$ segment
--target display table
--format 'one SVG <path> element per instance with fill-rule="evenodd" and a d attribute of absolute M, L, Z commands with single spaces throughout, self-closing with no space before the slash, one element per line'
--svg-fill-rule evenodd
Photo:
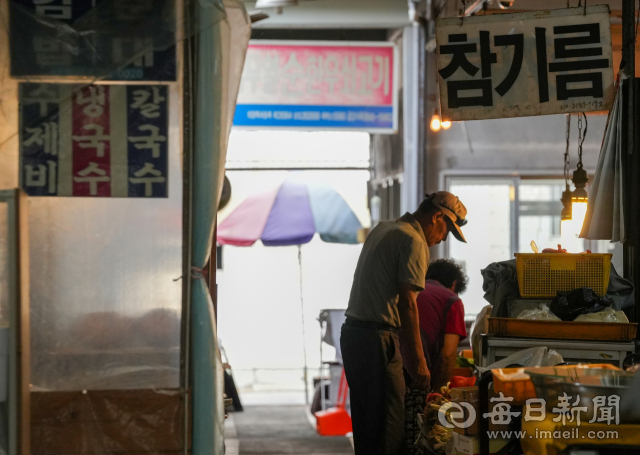
<path fill-rule="evenodd" d="M 582 422 L 580 426 L 568 423 L 564 427 L 560 422 L 556 423 L 552 420 L 556 415 L 548 413 L 545 421 L 535 422 L 528 422 L 522 421 L 522 431 L 526 432 L 524 437 L 520 439 L 521 447 L 525 455 L 557 455 L 567 448 L 584 448 L 597 449 L 598 447 L 638 449 L 636 453 L 640 453 L 640 425 L 622 425 L 591 424 Z M 603 438 L 598 438 L 599 431 Z M 555 434 L 558 438 L 553 437 L 555 432 L 561 432 Z M 551 432 L 546 434 L 542 432 Z"/>
<path fill-rule="evenodd" d="M 635 351 L 635 344 L 631 341 L 582 341 L 505 337 L 500 337 L 488 335 L 482 335 L 483 366 L 488 366 L 523 349 L 543 346 L 558 352 L 566 362 L 603 363 L 610 363 L 622 368 L 623 361 L 627 355 Z"/>

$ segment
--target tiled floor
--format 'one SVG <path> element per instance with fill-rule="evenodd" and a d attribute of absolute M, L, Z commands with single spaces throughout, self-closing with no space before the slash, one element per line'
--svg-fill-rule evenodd
<path fill-rule="evenodd" d="M 238 453 L 242 455 L 323 455 L 327 454 L 342 455 L 352 455 L 353 451 L 350 441 L 345 437 L 320 437 L 310 423 L 304 406 L 245 406 L 244 412 L 231 414 L 225 429 L 227 444 L 227 455 Z M 239 445 L 239 452 L 234 452 Z"/>

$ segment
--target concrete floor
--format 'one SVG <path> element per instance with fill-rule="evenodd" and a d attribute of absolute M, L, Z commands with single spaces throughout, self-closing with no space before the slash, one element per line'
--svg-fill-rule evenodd
<path fill-rule="evenodd" d="M 318 435 L 308 419 L 305 406 L 244 406 L 244 412 L 230 414 L 230 420 L 227 424 L 226 436 L 231 444 L 227 443 L 227 454 L 234 452 L 243 455 L 303 455 L 321 454 L 350 455 L 354 453 L 349 439 L 345 437 L 322 437 Z M 237 439 L 233 439 L 234 434 Z"/>

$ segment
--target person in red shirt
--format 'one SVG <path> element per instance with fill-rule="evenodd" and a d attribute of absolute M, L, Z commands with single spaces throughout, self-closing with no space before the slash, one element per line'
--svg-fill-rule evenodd
<path fill-rule="evenodd" d="M 458 343 L 467 336 L 464 318 L 464 307 L 458 295 L 466 290 L 468 279 L 461 267 L 450 259 L 440 259 L 431 263 L 426 274 L 426 282 L 423 290 L 417 295 L 417 305 L 421 343 L 428 368 L 431 372 L 431 390 L 439 392 L 441 386 L 446 385 L 455 365 Z M 412 387 L 411 378 L 405 373 L 406 390 L 405 403 L 405 438 L 404 455 L 421 455 L 425 452 L 416 443 L 420 430 L 416 424 L 416 415 L 424 412 L 426 393 Z"/>
<path fill-rule="evenodd" d="M 458 295 L 465 291 L 468 283 L 468 278 L 464 273 L 461 266 L 450 259 L 440 259 L 430 263 L 426 277 L 425 289 L 418 294 L 417 301 L 421 341 L 428 367 L 432 375 L 432 389 L 438 391 L 441 386 L 446 385 L 455 366 L 457 354 L 457 346 L 467 335 L 464 317 L 464 306 Z"/>

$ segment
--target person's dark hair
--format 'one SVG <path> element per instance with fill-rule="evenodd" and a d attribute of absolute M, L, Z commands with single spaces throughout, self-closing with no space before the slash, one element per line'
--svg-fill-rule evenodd
<path fill-rule="evenodd" d="M 438 207 L 436 207 L 430 199 L 424 199 L 417 209 L 417 212 L 422 214 L 425 215 L 430 215 L 440 210 Z"/>
<path fill-rule="evenodd" d="M 461 266 L 451 259 L 438 259 L 430 264 L 426 276 L 426 280 L 433 280 L 437 281 L 446 287 L 451 288 L 456 280 L 456 285 L 454 290 L 457 294 L 461 294 L 466 290 L 468 283 L 468 277 L 464 272 Z"/>

